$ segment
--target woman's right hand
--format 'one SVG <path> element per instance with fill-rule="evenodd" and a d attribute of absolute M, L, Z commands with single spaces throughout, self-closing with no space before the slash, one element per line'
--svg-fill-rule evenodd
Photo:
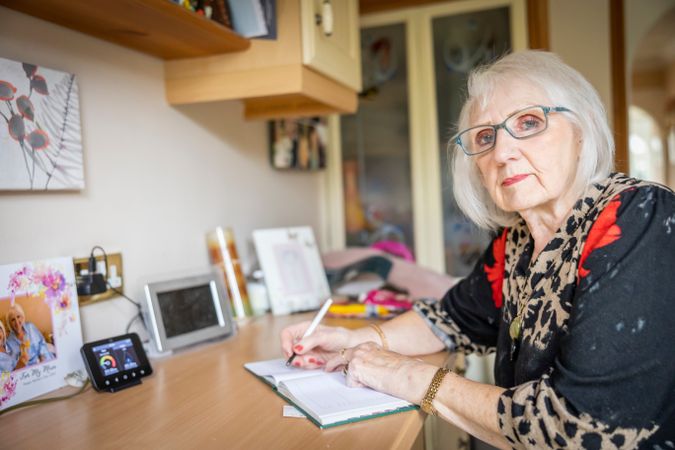
<path fill-rule="evenodd" d="M 293 366 L 309 369 L 323 367 L 328 360 L 335 357 L 341 349 L 351 347 L 359 343 L 354 341 L 354 331 L 339 327 L 318 326 L 314 332 L 306 338 L 301 338 L 311 322 L 305 321 L 287 327 L 281 331 L 281 344 L 284 355 L 288 359 L 295 351 L 296 355 L 293 361 Z"/>

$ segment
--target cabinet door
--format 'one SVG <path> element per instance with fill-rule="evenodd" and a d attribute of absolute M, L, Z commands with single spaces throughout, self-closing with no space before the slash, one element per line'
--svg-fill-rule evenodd
<path fill-rule="evenodd" d="M 508 5 L 455 14 L 445 14 L 432 17 L 431 28 L 433 43 L 434 69 L 439 148 L 447 148 L 450 131 L 456 131 L 454 127 L 464 102 L 468 75 L 476 67 L 494 60 L 512 50 L 510 12 Z M 462 214 L 454 199 L 452 180 L 449 169 L 451 153 L 442 150 L 440 157 L 439 166 L 442 188 L 444 251 L 446 272 L 455 276 L 464 276 L 468 275 L 490 241 L 488 234 L 480 230 Z"/>
<path fill-rule="evenodd" d="M 302 18 L 303 64 L 357 91 L 361 91 L 361 76 L 358 14 L 358 0 L 301 0 Z"/>

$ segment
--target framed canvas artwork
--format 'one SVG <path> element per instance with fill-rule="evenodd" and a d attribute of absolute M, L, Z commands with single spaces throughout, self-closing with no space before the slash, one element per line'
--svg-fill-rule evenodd
<path fill-rule="evenodd" d="M 84 188 L 83 159 L 79 105 L 79 93 L 75 75 L 26 63 L 0 58 L 0 190 L 76 190 Z"/>

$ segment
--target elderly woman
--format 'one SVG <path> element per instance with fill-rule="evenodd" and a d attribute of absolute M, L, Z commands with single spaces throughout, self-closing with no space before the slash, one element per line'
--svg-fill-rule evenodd
<path fill-rule="evenodd" d="M 500 448 L 672 448 L 675 444 L 675 281 L 675 195 L 665 187 L 612 173 L 613 141 L 598 94 L 581 75 L 548 52 L 517 52 L 471 74 L 468 85 L 469 97 L 462 110 L 454 146 L 453 188 L 460 208 L 478 225 L 495 231 L 495 237 L 470 275 L 451 288 L 440 301 L 422 300 L 410 312 L 382 325 L 353 330 L 320 326 L 310 337 L 300 339 L 308 323 L 293 325 L 282 332 L 283 353 L 299 352 L 295 362 L 299 367 L 335 369 L 343 367 L 349 385 L 365 385 L 421 405 L 426 412 L 436 414 L 473 435 Z M 408 356 L 444 350 L 483 354 L 496 352 L 495 386 L 473 382 Z"/>
<path fill-rule="evenodd" d="M 7 333 L 3 322 L 0 319 L 0 373 L 5 372 L 10 372 L 14 370 L 15 366 L 15 361 L 13 357 L 8 354 L 6 343 L 7 339 Z"/>
<path fill-rule="evenodd" d="M 11 329 L 7 344 L 9 351 L 16 363 L 16 369 L 46 361 L 52 360 L 54 356 L 49 350 L 45 339 L 37 327 L 32 323 L 26 321 L 24 309 L 17 303 L 9 308 L 7 315 L 7 321 Z"/>

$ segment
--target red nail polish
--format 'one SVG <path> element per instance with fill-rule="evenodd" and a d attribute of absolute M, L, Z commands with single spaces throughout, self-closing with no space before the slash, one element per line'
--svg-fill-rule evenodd
<path fill-rule="evenodd" d="M 324 361 L 320 360 L 319 359 L 316 363 L 318 364 L 316 365 L 324 365 L 325 363 Z"/>
<path fill-rule="evenodd" d="M 310 363 L 314 363 L 317 361 L 313 358 L 309 358 L 308 360 Z"/>
<path fill-rule="evenodd" d="M 303 350 L 303 346 L 301 345 L 297 345 L 293 348 L 297 351 L 301 351 Z"/>
<path fill-rule="evenodd" d="M 294 364 L 293 365 L 296 367 L 300 367 L 300 362 L 296 361 L 292 363 Z"/>

